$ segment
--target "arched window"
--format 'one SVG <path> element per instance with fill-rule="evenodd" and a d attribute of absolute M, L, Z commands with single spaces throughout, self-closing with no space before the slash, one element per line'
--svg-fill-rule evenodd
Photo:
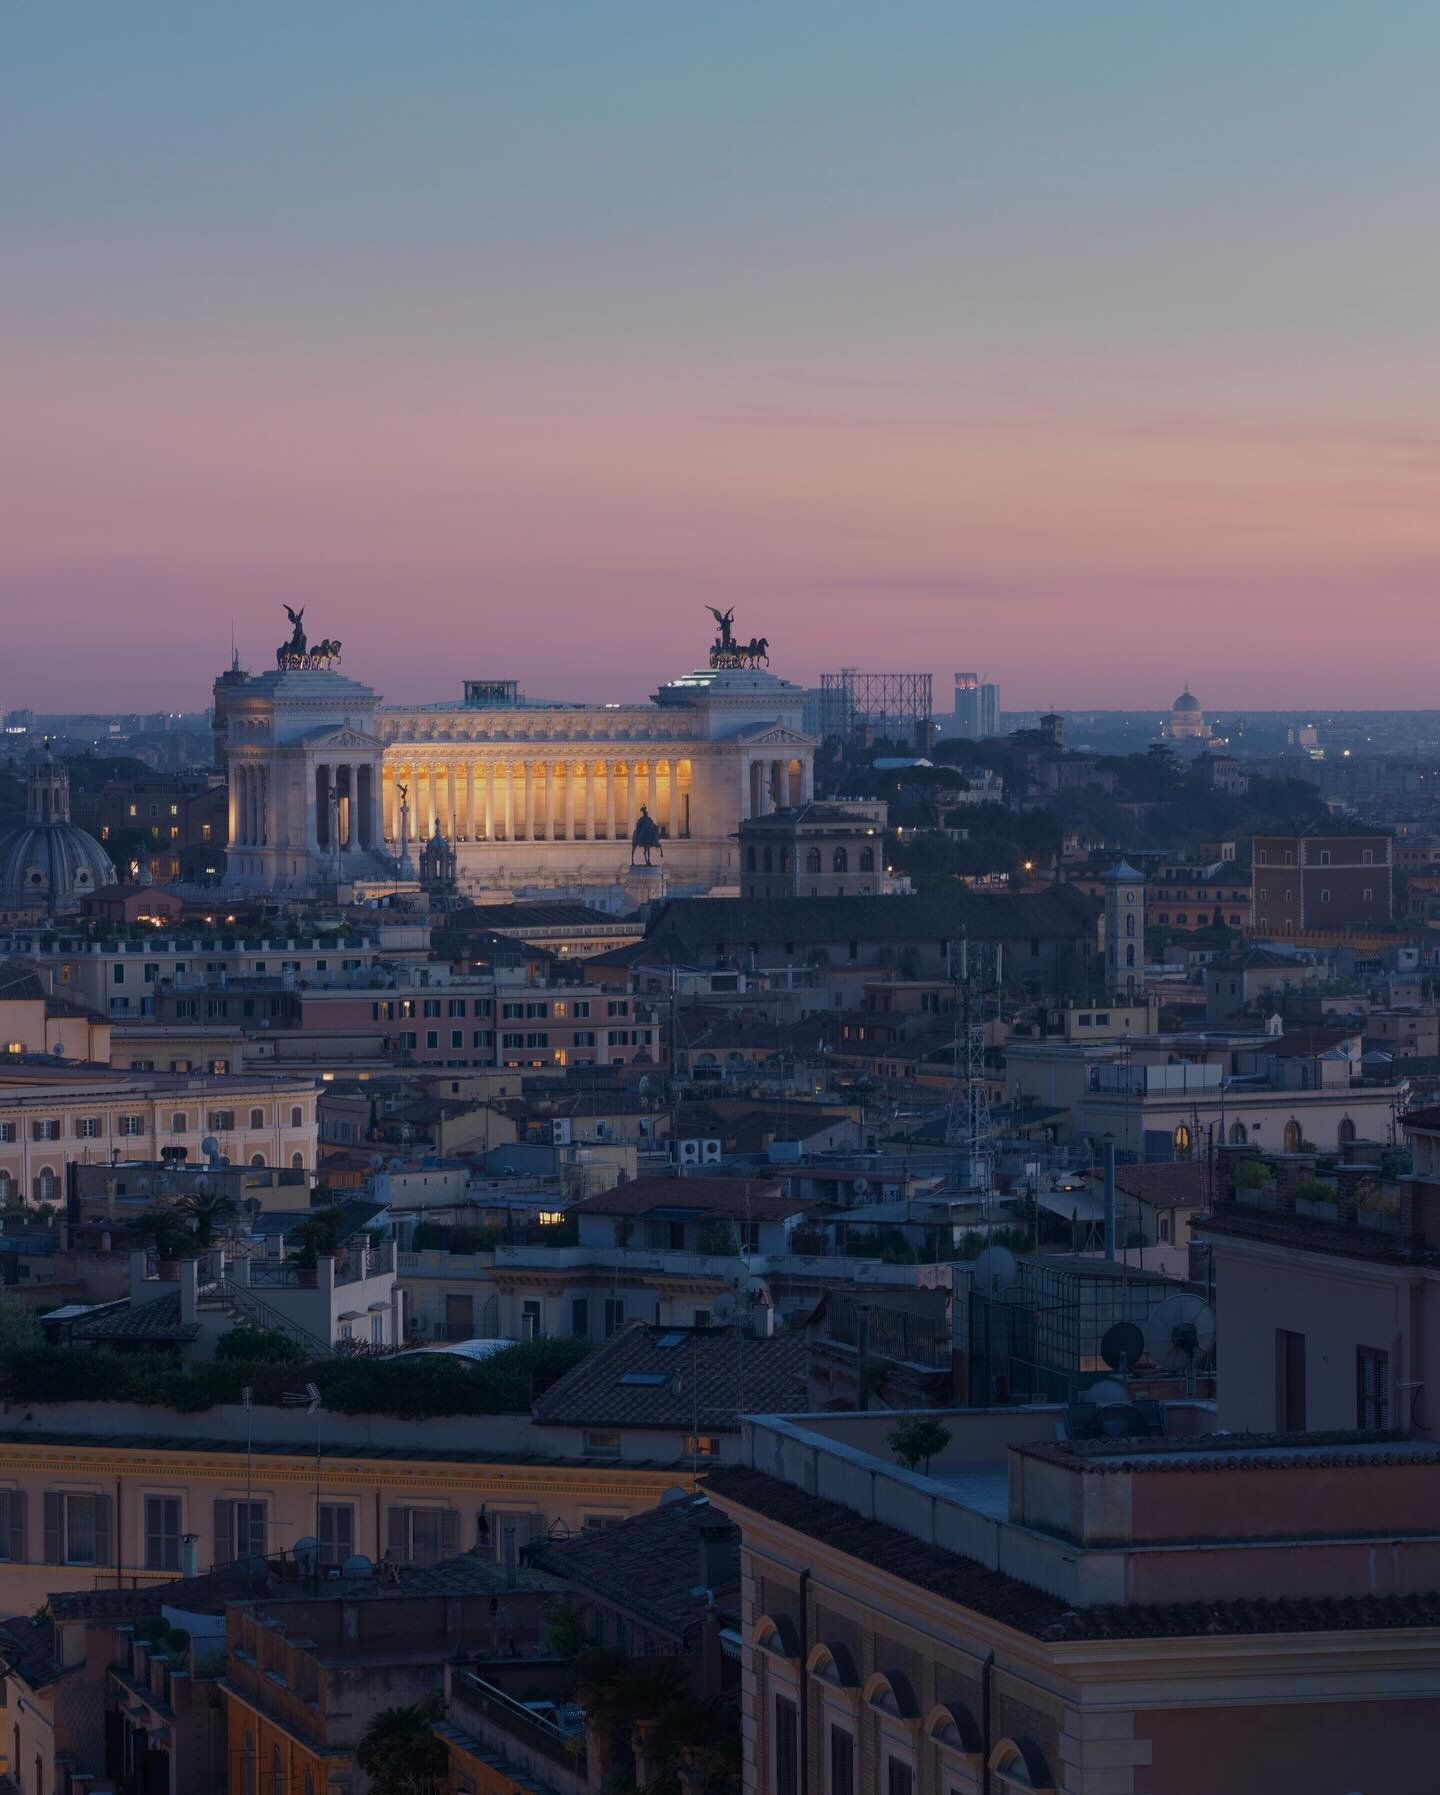
<path fill-rule="evenodd" d="M 1303 1131 L 1298 1121 L 1293 1118 L 1286 1123 L 1283 1138 L 1283 1150 L 1287 1153 L 1297 1153 L 1301 1151 L 1303 1144 Z"/>
<path fill-rule="evenodd" d="M 1127 914 L 1126 919 L 1126 935 L 1132 938 L 1135 934 L 1135 917 L 1131 914 Z"/>
<path fill-rule="evenodd" d="M 1134 968 L 1136 964 L 1135 951 L 1135 945 L 1129 942 L 1126 947 L 1126 964 L 1127 968 Z"/>
<path fill-rule="evenodd" d="M 265 1164 L 265 1156 L 259 1152 L 251 1156 L 250 1165 L 254 1168 L 262 1168 Z"/>
<path fill-rule="evenodd" d="M 246 1728 L 244 1735 L 242 1758 L 242 1779 L 243 1795 L 255 1795 L 256 1779 L 255 1740 L 253 1730 Z"/>
<path fill-rule="evenodd" d="M 859 864 L 859 871 L 864 872 L 875 872 L 875 858 L 874 849 L 868 846 L 860 849 Z"/>
<path fill-rule="evenodd" d="M 848 851 L 842 846 L 837 846 L 834 850 L 832 858 L 832 868 L 834 873 L 840 874 L 848 872 Z"/>
<path fill-rule="evenodd" d="M 282 1753 L 277 1744 L 272 1750 L 271 1773 L 271 1795 L 284 1795 L 285 1780 Z"/>
<path fill-rule="evenodd" d="M 812 874 L 819 874 L 822 869 L 822 858 L 819 848 L 813 847 L 806 852 L 806 872 Z"/>
<path fill-rule="evenodd" d="M 250 1110 L 249 1125 L 251 1129 L 262 1129 L 265 1125 L 263 1109 L 256 1107 Z"/>
<path fill-rule="evenodd" d="M 1341 1120 L 1338 1126 L 1337 1135 L 1338 1143 L 1342 1145 L 1354 1141 L 1357 1137 L 1356 1125 L 1352 1119 L 1347 1116 Z"/>
<path fill-rule="evenodd" d="M 1177 1159 L 1189 1159 L 1193 1148 L 1193 1138 L 1190 1126 L 1182 1122 L 1176 1126 L 1173 1136 L 1174 1151 Z"/>
<path fill-rule="evenodd" d="M 1033 1741 L 1026 1739 L 1004 1739 L 993 1750 L 990 1760 L 994 1788 L 1005 1795 L 1013 1791 L 1034 1792 L 1054 1790 L 1054 1780 L 1044 1755 Z"/>
<path fill-rule="evenodd" d="M 291 1164 L 292 1168 L 298 1170 L 303 1170 L 304 1164 L 303 1155 L 297 1152 L 292 1155 Z"/>
<path fill-rule="evenodd" d="M 1232 1144 L 1246 1144 L 1248 1137 L 1246 1126 L 1241 1122 L 1237 1121 L 1231 1125 L 1229 1132 L 1229 1139 Z"/>
<path fill-rule="evenodd" d="M 43 1167 L 39 1173 L 36 1184 L 37 1199 L 42 1203 L 52 1202 L 56 1199 L 57 1179 L 54 1170 L 49 1167 Z"/>
<path fill-rule="evenodd" d="M 762 855 L 762 867 L 764 872 L 768 874 L 773 871 L 773 855 L 771 847 L 767 845 L 764 847 Z"/>

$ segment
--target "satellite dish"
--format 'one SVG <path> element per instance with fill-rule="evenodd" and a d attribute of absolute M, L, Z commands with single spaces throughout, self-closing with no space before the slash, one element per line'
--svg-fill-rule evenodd
<path fill-rule="evenodd" d="M 1149 1316 L 1145 1325 L 1145 1341 L 1150 1357 L 1161 1370 L 1193 1376 L 1197 1361 L 1210 1358 L 1215 1343 L 1215 1317 L 1213 1309 L 1198 1295 L 1182 1291 L 1163 1300 Z"/>
<path fill-rule="evenodd" d="M 639 1094 L 643 1096 L 650 1090 L 650 1079 L 648 1073 L 639 1078 L 637 1089 Z"/>
<path fill-rule="evenodd" d="M 1005 1246 L 988 1246 L 974 1260 L 973 1273 L 976 1288 L 988 1295 L 1001 1295 L 1016 1283 L 1018 1276 L 1018 1263 L 1013 1253 Z"/>
<path fill-rule="evenodd" d="M 868 1179 L 861 1177 L 854 1179 L 852 1185 L 852 1192 L 857 1197 L 864 1197 L 870 1195 L 870 1185 Z"/>
<path fill-rule="evenodd" d="M 1101 1378 L 1086 1387 L 1080 1394 L 1083 1401 L 1100 1407 L 1130 1404 L 1130 1394 L 1128 1387 L 1121 1380 L 1110 1378 Z"/>
<path fill-rule="evenodd" d="M 376 1153 L 370 1156 L 369 1164 L 372 1170 L 379 1171 L 383 1169 L 385 1164 L 384 1156 L 380 1154 Z"/>
<path fill-rule="evenodd" d="M 343 1576 L 367 1576 L 374 1570 L 373 1561 L 367 1556 L 363 1554 L 353 1554 L 345 1559 L 340 1567 Z"/>
<path fill-rule="evenodd" d="M 1100 1342 L 1100 1355 L 1110 1369 L 1124 1371 L 1137 1365 L 1145 1347 L 1144 1335 L 1139 1327 L 1131 1320 L 1121 1320 L 1108 1327 Z"/>
<path fill-rule="evenodd" d="M 314 1573 L 318 1562 L 319 1542 L 314 1536 L 303 1536 L 294 1542 L 293 1553 L 296 1564 L 305 1575 Z"/>
<path fill-rule="evenodd" d="M 391 1171 L 398 1172 L 403 1169 L 403 1159 L 397 1156 L 391 1158 L 389 1163 Z"/>
<path fill-rule="evenodd" d="M 202 1140 L 201 1150 L 207 1157 L 216 1155 L 219 1151 L 219 1142 L 213 1135 L 208 1135 Z"/>

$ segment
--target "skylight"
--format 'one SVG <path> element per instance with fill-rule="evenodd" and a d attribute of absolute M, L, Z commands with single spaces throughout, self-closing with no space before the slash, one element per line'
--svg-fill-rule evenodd
<path fill-rule="evenodd" d="M 655 1344 L 660 1349 L 670 1349 L 678 1347 L 683 1344 L 688 1337 L 686 1333 L 679 1331 L 670 1331 L 663 1335 Z"/>
<path fill-rule="evenodd" d="M 619 1380 L 620 1385 L 627 1386 L 662 1387 L 669 1381 L 667 1374 L 659 1372 L 630 1371 L 622 1375 Z"/>

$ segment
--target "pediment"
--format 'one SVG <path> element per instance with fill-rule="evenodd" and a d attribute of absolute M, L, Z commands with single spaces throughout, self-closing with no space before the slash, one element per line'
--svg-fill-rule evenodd
<path fill-rule="evenodd" d="M 813 739 L 779 722 L 755 724 L 739 732 L 736 738 L 749 744 L 804 747 L 814 747 Z"/>
<path fill-rule="evenodd" d="M 325 725 L 306 732 L 296 740 L 306 748 L 328 748 L 351 751 L 383 751 L 384 744 L 376 737 L 346 725 Z"/>

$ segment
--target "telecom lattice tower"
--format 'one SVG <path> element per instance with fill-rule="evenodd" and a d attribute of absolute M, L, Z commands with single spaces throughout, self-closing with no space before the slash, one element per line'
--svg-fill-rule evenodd
<path fill-rule="evenodd" d="M 945 1142 L 955 1155 L 956 1180 L 960 1188 L 988 1193 L 993 1189 L 994 1161 L 993 1129 L 985 1074 L 985 1041 L 982 997 L 984 980 L 975 976 L 969 962 L 973 956 L 966 941 L 951 949 L 951 972 L 957 995 L 956 1023 L 954 1046 L 954 1090 L 947 1116 Z"/>

